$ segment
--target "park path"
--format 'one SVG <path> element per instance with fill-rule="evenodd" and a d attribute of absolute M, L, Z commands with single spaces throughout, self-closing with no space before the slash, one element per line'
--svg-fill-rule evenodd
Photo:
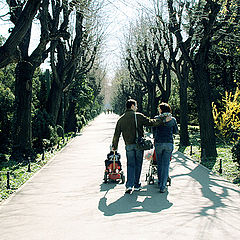
<path fill-rule="evenodd" d="M 146 185 L 145 176 L 148 170 L 149 162 L 144 160 L 142 179 L 143 190 L 129 195 L 124 194 L 125 186 L 120 184 L 103 184 L 104 162 L 107 155 L 118 116 L 113 114 L 101 114 L 85 128 L 83 132 L 76 137 L 41 170 L 32 178 L 12 197 L 0 205 L 0 240 L 106 240 L 110 239 L 133 240 L 163 239 L 170 240 L 216 240 L 240 239 L 240 189 L 227 181 L 213 174 L 205 168 L 195 163 L 178 152 L 174 152 L 171 167 L 172 185 L 166 193 L 160 195 L 156 185 Z M 122 157 L 123 170 L 126 174 L 126 160 L 123 141 L 121 139 L 119 150 Z"/>

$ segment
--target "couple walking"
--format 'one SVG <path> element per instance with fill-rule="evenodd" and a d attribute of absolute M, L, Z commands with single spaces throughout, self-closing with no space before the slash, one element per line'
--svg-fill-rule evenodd
<path fill-rule="evenodd" d="M 117 151 L 120 135 L 122 134 L 125 144 L 126 153 L 127 161 L 127 172 L 126 193 L 130 193 L 134 190 L 137 191 L 141 190 L 140 176 L 141 174 L 143 159 L 143 155 L 144 151 L 137 148 L 136 139 L 136 131 L 139 137 L 143 137 L 144 133 L 143 126 L 149 126 L 153 127 L 154 144 L 155 146 L 157 163 L 158 175 L 158 184 L 161 194 L 167 190 L 166 186 L 169 170 L 169 165 L 171 156 L 173 149 L 173 136 L 178 130 L 176 120 L 175 118 L 171 116 L 171 110 L 170 106 L 166 103 L 161 103 L 159 106 L 159 115 L 152 119 L 147 117 L 141 113 L 137 112 L 137 102 L 133 99 L 129 99 L 126 103 L 126 109 L 125 113 L 121 116 L 117 122 L 112 142 L 112 149 Z M 135 126 L 137 121 L 137 127 Z"/>

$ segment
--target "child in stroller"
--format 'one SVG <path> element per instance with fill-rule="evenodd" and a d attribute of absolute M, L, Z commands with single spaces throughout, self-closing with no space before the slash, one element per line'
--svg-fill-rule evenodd
<path fill-rule="evenodd" d="M 109 151 L 111 152 L 107 154 L 107 158 L 105 161 L 105 168 L 104 179 L 104 183 L 106 183 L 110 181 L 117 181 L 121 180 L 122 185 L 125 181 L 125 177 L 124 174 L 122 170 L 122 166 L 120 161 L 121 155 L 116 151 Z"/>
<path fill-rule="evenodd" d="M 150 159 L 149 171 L 148 172 L 146 175 L 146 180 L 149 185 L 154 184 L 154 175 L 157 175 L 157 167 L 156 152 L 154 148 L 152 156 Z M 171 178 L 168 176 L 167 182 L 168 186 L 171 186 Z M 171 159 L 170 160 L 171 162 Z"/>

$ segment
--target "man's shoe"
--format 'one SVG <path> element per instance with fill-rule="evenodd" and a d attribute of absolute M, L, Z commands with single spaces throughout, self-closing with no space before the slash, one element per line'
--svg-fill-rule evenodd
<path fill-rule="evenodd" d="M 128 187 L 125 192 L 126 193 L 130 194 L 132 191 L 132 187 Z"/>
<path fill-rule="evenodd" d="M 135 191 L 139 191 L 143 189 L 143 187 L 141 186 L 137 188 L 135 186 L 134 189 Z"/>

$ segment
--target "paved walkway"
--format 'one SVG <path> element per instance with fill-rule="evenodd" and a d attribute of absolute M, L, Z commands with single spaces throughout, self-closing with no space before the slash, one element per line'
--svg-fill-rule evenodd
<path fill-rule="evenodd" d="M 12 198 L 0 205 L 0 240 L 7 240 L 110 240 L 114 239 L 129 240 L 146 240 L 151 239 L 181 240 L 216 240 L 240 239 L 240 189 L 227 181 L 210 173 L 208 170 L 186 158 L 181 154 L 175 151 L 171 165 L 172 184 L 168 193 L 160 194 L 156 185 L 147 185 L 145 181 L 145 175 L 148 170 L 149 162 L 145 159 L 143 168 L 142 181 L 144 188 L 141 192 L 134 192 L 130 195 L 124 195 L 125 185 L 117 184 L 102 184 L 104 169 L 104 161 L 108 152 L 117 119 L 117 115 L 107 115 L 101 114 L 93 122 L 47 165 L 29 181 Z M 119 151 L 122 157 L 123 170 L 126 174 L 126 161 L 123 143 L 121 139 Z"/>

